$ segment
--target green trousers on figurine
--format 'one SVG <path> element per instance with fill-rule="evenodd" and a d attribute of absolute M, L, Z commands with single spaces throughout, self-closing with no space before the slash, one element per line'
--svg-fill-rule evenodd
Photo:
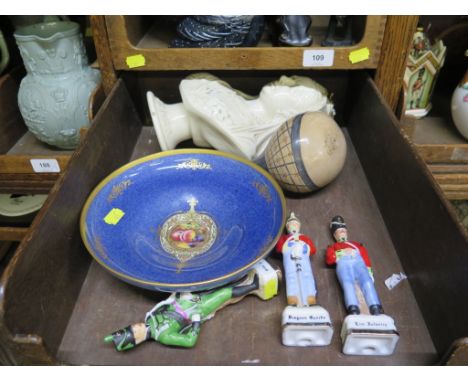
<path fill-rule="evenodd" d="M 165 345 L 184 347 L 193 347 L 196 343 L 199 336 L 201 323 L 213 317 L 216 311 L 227 305 L 237 302 L 248 294 L 255 294 L 265 301 L 277 295 L 278 285 L 278 271 L 273 269 L 266 261 L 262 260 L 254 266 L 244 280 L 239 283 L 219 288 L 213 291 L 194 293 L 187 292 L 171 294 L 169 298 L 159 303 L 150 311 L 146 315 L 145 322 L 134 324 L 113 333 L 105 338 L 105 342 L 112 342 L 118 351 L 128 350 L 147 340 L 152 339 Z"/>

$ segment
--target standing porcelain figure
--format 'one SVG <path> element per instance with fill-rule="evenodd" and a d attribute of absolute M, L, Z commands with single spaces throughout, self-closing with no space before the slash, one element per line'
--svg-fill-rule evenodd
<path fill-rule="evenodd" d="M 423 28 L 418 28 L 413 38 L 412 47 L 409 54 L 404 76 L 405 114 L 417 118 L 421 118 L 427 115 L 432 108 L 431 99 L 432 93 L 439 73 L 445 61 L 446 51 L 446 47 L 440 39 L 431 46 L 430 42 L 424 32 Z"/>
<path fill-rule="evenodd" d="M 73 22 L 59 22 L 41 23 L 23 27 L 17 29 L 14 35 L 27 71 L 26 77 L 22 80 L 18 95 L 19 108 L 25 122 L 30 131 L 40 140 L 48 144 L 64 149 L 74 149 L 79 143 L 79 129 L 89 127 L 90 121 L 89 115 L 90 97 L 100 81 L 100 72 L 89 67 L 87 58 L 78 24 Z"/>
<path fill-rule="evenodd" d="M 468 140 L 468 69 L 461 81 L 458 85 L 453 94 L 451 101 L 451 111 L 453 120 L 455 125 L 460 133 Z M 468 49 L 465 53 L 465 56 L 468 56 Z"/>
<path fill-rule="evenodd" d="M 374 284 L 373 272 L 367 250 L 363 245 L 357 242 L 348 240 L 347 227 L 343 217 L 335 215 L 330 224 L 330 230 L 336 242 L 328 247 L 326 253 L 326 264 L 331 266 L 336 265 L 337 276 L 343 291 L 345 305 L 348 314 L 344 321 L 341 335 L 343 342 L 343 353 L 348 354 L 371 355 L 388 355 L 393 353 L 399 338 L 393 319 L 385 314 Z M 362 308 L 357 290 L 362 292 L 370 314 L 361 314 Z"/>
<path fill-rule="evenodd" d="M 330 343 L 333 332 L 331 321 L 328 312 L 316 303 L 316 297 L 317 291 L 310 258 L 317 251 L 313 242 L 308 236 L 301 234 L 301 223 L 292 211 L 286 223 L 286 234 L 281 237 L 276 246 L 276 251 L 282 253 L 286 285 L 287 305 L 282 315 L 282 324 L 283 328 L 282 341 L 285 346 L 324 346 Z"/>
<path fill-rule="evenodd" d="M 300 233 L 301 224 L 293 212 L 286 223 L 286 228 L 287 234 L 281 237 L 276 246 L 276 251 L 283 253 L 283 264 L 285 272 L 287 301 L 288 305 L 299 306 L 314 305 L 316 302 L 316 287 L 311 264 L 310 257 L 316 253 L 316 249 L 312 240 L 307 236 Z"/>

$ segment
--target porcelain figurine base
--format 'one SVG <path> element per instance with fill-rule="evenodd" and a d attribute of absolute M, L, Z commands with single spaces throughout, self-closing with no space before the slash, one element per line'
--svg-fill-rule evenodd
<path fill-rule="evenodd" d="M 349 315 L 344 319 L 341 335 L 343 346 L 343 353 L 349 355 L 373 355 L 382 356 L 391 355 L 394 351 L 398 341 L 399 337 L 396 327 L 392 318 L 386 315 L 362 315 Z"/>
<path fill-rule="evenodd" d="M 287 346 L 298 346 L 302 347 L 313 346 L 325 346 L 330 344 L 333 333 L 333 329 L 329 314 L 325 309 L 317 305 L 315 306 L 300 307 L 288 306 L 284 309 L 282 316 L 282 343 Z"/>
<path fill-rule="evenodd" d="M 405 111 L 405 115 L 413 117 L 419 119 L 424 117 L 429 113 L 432 108 L 432 104 L 431 103 L 425 108 L 413 109 Z"/>

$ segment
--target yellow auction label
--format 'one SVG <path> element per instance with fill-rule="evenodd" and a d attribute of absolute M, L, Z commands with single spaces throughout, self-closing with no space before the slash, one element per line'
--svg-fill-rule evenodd
<path fill-rule="evenodd" d="M 349 57 L 350 62 L 353 64 L 368 60 L 370 57 L 370 50 L 366 47 L 350 52 Z"/>
<path fill-rule="evenodd" d="M 110 225 L 116 225 L 122 218 L 125 214 L 125 212 L 117 208 L 113 208 L 104 218 L 105 223 L 109 224 Z"/>
<path fill-rule="evenodd" d="M 129 68 L 135 68 L 145 66 L 146 62 L 145 56 L 141 54 L 137 54 L 137 55 L 128 56 L 126 59 L 126 63 Z"/>

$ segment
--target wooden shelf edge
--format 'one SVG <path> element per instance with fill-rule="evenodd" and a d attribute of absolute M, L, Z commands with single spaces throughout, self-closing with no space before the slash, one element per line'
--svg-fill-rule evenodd
<path fill-rule="evenodd" d="M 414 144 L 414 145 L 424 161 L 429 164 L 444 163 L 468 163 L 468 143 L 466 144 Z"/>
<path fill-rule="evenodd" d="M 47 178 L 51 173 L 36 173 L 33 168 L 31 162 L 32 159 L 53 159 L 57 160 L 60 168 L 60 172 L 63 172 L 66 168 L 71 155 L 52 155 L 46 154 L 44 155 L 0 155 L 0 174 L 32 174 L 37 175 L 40 179 L 43 175 Z"/>
<path fill-rule="evenodd" d="M 28 227 L 0 227 L 0 241 L 21 241 L 23 238 L 27 233 L 29 229 Z"/>
<path fill-rule="evenodd" d="M 380 52 L 385 28 L 386 16 L 368 16 L 363 38 L 357 45 L 346 47 L 331 47 L 313 46 L 304 48 L 286 47 L 215 48 L 197 48 L 191 49 L 157 48 L 151 49 L 138 47 L 131 44 L 126 29 L 125 16 L 106 16 L 109 38 L 115 70 L 127 70 L 136 71 L 159 70 L 167 71 L 174 70 L 266 70 L 289 69 L 321 69 L 325 70 L 348 69 L 376 69 L 379 62 Z M 303 65 L 303 57 L 304 51 L 309 49 L 326 50 L 335 50 L 334 65 L 330 67 L 309 67 Z M 349 60 L 349 53 L 362 48 L 367 48 L 371 51 L 369 59 L 353 64 Z M 143 53 L 146 65 L 134 68 L 129 68 L 126 63 L 126 57 Z M 187 61 L 187 55 L 191 57 Z"/>

